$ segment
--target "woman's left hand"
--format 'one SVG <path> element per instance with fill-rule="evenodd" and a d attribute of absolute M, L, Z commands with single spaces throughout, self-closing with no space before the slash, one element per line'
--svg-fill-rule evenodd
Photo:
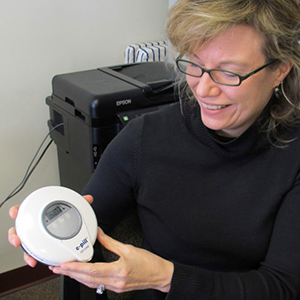
<path fill-rule="evenodd" d="M 51 267 L 51 270 L 56 274 L 66 275 L 91 288 L 96 288 L 100 285 L 104 285 L 105 289 L 120 293 L 134 290 L 151 289 L 155 289 L 166 293 L 170 290 L 170 286 L 174 268 L 173 263 L 162 258 L 146 250 L 135 247 L 131 245 L 124 244 L 107 236 L 99 227 L 98 234 L 98 238 L 100 242 L 105 248 L 119 256 L 118 260 L 114 262 L 104 263 L 88 263 L 74 262 L 66 263 L 58 267 Z"/>

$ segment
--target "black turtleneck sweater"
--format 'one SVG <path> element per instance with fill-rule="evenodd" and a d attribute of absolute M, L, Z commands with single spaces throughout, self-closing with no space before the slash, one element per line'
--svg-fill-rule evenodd
<path fill-rule="evenodd" d="M 129 208 L 136 206 L 144 234 L 145 248 L 174 263 L 175 268 L 169 293 L 165 294 L 155 291 L 142 291 L 139 299 L 196 300 L 237 300 L 241 299 L 256 300 L 297 299 L 300 294 L 300 138 L 296 139 L 283 149 L 268 145 L 263 134 L 259 133 L 257 124 L 253 124 L 245 133 L 238 138 L 230 140 L 222 140 L 207 129 L 201 121 L 199 106 L 184 105 L 184 115 L 180 110 L 180 106 L 176 104 L 167 109 L 132 120 L 111 143 L 106 150 L 94 175 L 84 192 L 95 197 L 93 206 L 98 217 L 99 224 L 106 232 L 110 232 Z M 300 136 L 300 129 L 296 128 L 285 133 L 285 138 L 290 139 Z"/>

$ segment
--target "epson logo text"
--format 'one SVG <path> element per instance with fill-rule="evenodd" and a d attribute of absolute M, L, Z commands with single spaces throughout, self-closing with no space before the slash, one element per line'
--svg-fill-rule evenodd
<path fill-rule="evenodd" d="M 126 99 L 124 100 L 116 101 L 116 106 L 123 106 L 128 105 L 132 103 L 132 100 L 130 99 Z"/>

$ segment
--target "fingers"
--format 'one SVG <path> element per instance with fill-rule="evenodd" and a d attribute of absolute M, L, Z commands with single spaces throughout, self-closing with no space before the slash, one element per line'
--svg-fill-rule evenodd
<path fill-rule="evenodd" d="M 29 266 L 33 268 L 37 265 L 37 261 L 26 253 L 24 251 L 24 260 Z"/>
<path fill-rule="evenodd" d="M 14 227 L 13 227 L 8 230 L 8 239 L 11 245 L 15 247 L 19 247 L 21 243 L 21 242 L 17 234 L 16 235 L 16 231 Z"/>
<path fill-rule="evenodd" d="M 109 263 L 93 263 L 73 262 L 63 263 L 60 267 L 54 267 L 52 268 L 54 272 L 59 271 L 57 272 L 62 272 L 67 275 L 73 274 L 73 276 L 79 276 L 81 275 L 88 276 L 96 278 L 101 277 L 107 277 L 111 276 L 113 271 L 115 270 L 113 264 Z"/>
<path fill-rule="evenodd" d="M 116 275 L 121 271 L 116 262 L 108 263 L 86 263 L 72 262 L 70 263 L 66 263 L 59 267 L 50 267 L 50 270 L 55 274 L 63 275 L 68 276 L 85 285 L 91 288 L 97 288 L 101 284 L 105 285 L 106 290 L 110 290 L 116 292 L 124 292 L 128 290 L 123 289 L 123 285 L 125 287 L 122 280 Z"/>
<path fill-rule="evenodd" d="M 93 197 L 90 195 L 85 195 L 82 197 L 86 200 L 87 200 L 88 203 L 91 204 L 93 203 Z"/>
<path fill-rule="evenodd" d="M 18 205 L 11 207 L 9 210 L 9 216 L 13 219 L 15 219 L 17 216 L 19 208 L 19 205 Z"/>
<path fill-rule="evenodd" d="M 101 243 L 103 247 L 119 256 L 121 256 L 124 244 L 106 235 L 100 227 L 98 227 L 98 239 L 100 243 Z"/>
<path fill-rule="evenodd" d="M 50 269 L 53 273 L 68 276 L 85 285 L 91 288 L 96 288 L 101 284 L 98 282 L 103 282 L 102 277 L 102 271 L 101 264 L 84 263 L 74 262 L 69 262 L 71 263 L 66 263 L 62 265 L 59 267 L 50 267 Z"/>
<path fill-rule="evenodd" d="M 8 230 L 8 237 L 9 243 L 13 246 L 17 248 L 18 247 L 21 245 L 21 242 L 18 236 L 14 227 L 13 227 Z M 26 253 L 24 253 L 24 260 L 29 266 L 34 267 L 36 266 L 37 262 L 37 261 Z"/>
<path fill-rule="evenodd" d="M 163 291 L 168 291 L 173 273 L 173 264 L 143 249 L 121 243 L 108 236 L 99 228 L 98 231 L 98 239 L 104 247 L 120 256 L 119 260 L 107 263 L 86 263 L 74 262 L 66 263 L 58 267 L 49 268 L 56 274 L 60 274 L 68 276 L 91 288 L 96 288 L 101 284 L 105 285 L 106 289 L 119 293 L 139 289 L 154 288 Z"/>

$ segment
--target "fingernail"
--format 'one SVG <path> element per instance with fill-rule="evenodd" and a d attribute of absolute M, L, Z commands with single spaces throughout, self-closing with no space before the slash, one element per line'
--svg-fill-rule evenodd
<path fill-rule="evenodd" d="M 15 238 L 13 237 L 12 236 L 9 240 L 11 244 L 15 245 Z"/>

